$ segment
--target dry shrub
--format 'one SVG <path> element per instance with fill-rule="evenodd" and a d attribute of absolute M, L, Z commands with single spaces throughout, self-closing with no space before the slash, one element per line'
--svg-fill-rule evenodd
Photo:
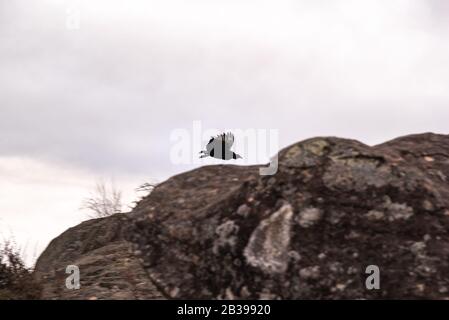
<path fill-rule="evenodd" d="M 26 266 L 19 252 L 11 242 L 6 242 L 0 246 L 0 300 L 11 300 L 38 299 L 40 295 L 40 288 L 33 277 L 32 270 Z"/>

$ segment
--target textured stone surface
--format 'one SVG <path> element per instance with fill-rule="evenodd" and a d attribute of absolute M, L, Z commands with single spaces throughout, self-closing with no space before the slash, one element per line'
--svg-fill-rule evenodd
<path fill-rule="evenodd" d="M 208 194 L 200 189 L 194 201 L 194 208 L 174 209 L 170 202 L 161 202 L 162 193 L 151 195 L 143 202 L 133 218 L 132 232 L 127 233 L 142 253 L 149 275 L 155 279 L 167 296 L 180 298 L 258 298 L 302 299 L 377 298 L 449 298 L 449 183 L 449 136 L 430 134 L 403 137 L 374 147 L 352 140 L 333 138 L 314 138 L 290 146 L 279 153 L 279 169 L 277 175 L 263 177 L 241 168 L 234 185 L 221 187 L 221 180 L 228 180 L 229 171 L 237 173 L 232 167 L 207 167 L 182 175 L 179 179 L 185 183 L 177 192 L 177 196 L 185 197 L 183 192 L 191 192 L 205 180 Z M 368 291 L 365 287 L 366 267 L 372 264 L 378 265 L 381 273 L 381 290 Z M 171 181 L 164 191 L 169 194 L 176 182 Z"/>
<path fill-rule="evenodd" d="M 118 214 L 111 217 L 90 220 L 66 231 L 52 242 L 40 257 L 37 262 L 34 275 L 42 285 L 42 299 L 159 299 L 164 298 L 149 279 L 138 258 L 134 255 L 131 245 L 122 238 L 122 230 L 127 220 L 125 214 Z M 66 288 L 65 282 L 69 274 L 65 274 L 67 265 L 75 265 L 79 267 L 80 273 L 80 290 L 70 290 Z"/>
<path fill-rule="evenodd" d="M 87 222 L 56 239 L 38 260 L 37 276 L 50 275 L 67 263 L 75 261 L 92 270 L 82 293 L 66 293 L 59 291 L 60 283 L 47 281 L 46 297 L 103 298 L 164 298 L 323 299 L 417 298 L 448 299 L 449 293 L 449 135 L 422 134 L 403 137 L 372 147 L 353 140 L 334 138 L 314 138 L 294 144 L 279 152 L 279 170 L 275 176 L 258 176 L 258 167 L 245 167 L 226 165 L 203 167 L 171 178 L 160 185 L 129 214 Z M 381 289 L 369 291 L 365 288 L 366 270 L 367 265 L 376 265 L 380 268 Z"/>
<path fill-rule="evenodd" d="M 267 273 L 284 273 L 288 267 L 288 252 L 291 236 L 291 222 L 293 214 L 292 207 L 288 204 L 284 204 L 281 208 L 266 219 L 261 221 L 257 228 L 253 232 L 244 251 L 245 260 L 248 264 L 261 270 Z"/>

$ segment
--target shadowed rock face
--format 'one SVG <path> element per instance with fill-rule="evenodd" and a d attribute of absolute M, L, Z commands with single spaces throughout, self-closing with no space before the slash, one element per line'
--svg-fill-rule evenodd
<path fill-rule="evenodd" d="M 130 259 L 141 262 L 149 283 L 165 298 L 237 298 L 326 299 L 355 298 L 449 298 L 449 136 L 429 134 L 402 137 L 371 148 L 357 141 L 335 138 L 315 138 L 292 145 L 279 152 L 279 170 L 275 176 L 258 176 L 258 167 L 208 166 L 173 177 L 160 185 L 129 214 L 121 225 L 121 242 L 133 248 Z M 380 268 L 380 290 L 367 290 L 365 269 L 371 264 Z M 38 267 L 48 272 L 71 259 L 54 260 L 50 266 L 48 258 L 53 249 L 51 244 L 39 260 Z M 90 253 L 77 252 L 77 259 L 85 259 Z M 84 247 L 93 241 L 80 238 Z M 114 221 L 112 216 L 102 221 Z"/>

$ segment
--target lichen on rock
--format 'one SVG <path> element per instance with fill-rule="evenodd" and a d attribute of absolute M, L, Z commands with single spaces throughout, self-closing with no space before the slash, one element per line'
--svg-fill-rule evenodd
<path fill-rule="evenodd" d="M 237 233 L 239 229 L 238 225 L 236 225 L 234 221 L 229 220 L 219 225 L 216 229 L 216 233 L 218 237 L 214 242 L 213 249 L 213 254 L 218 254 L 220 249 L 228 247 L 232 250 L 235 246 L 237 242 Z"/>
<path fill-rule="evenodd" d="M 316 208 L 311 207 L 303 210 L 299 213 L 297 220 L 300 226 L 304 228 L 308 228 L 314 225 L 321 219 L 322 215 L 322 211 L 318 208 Z"/>
<path fill-rule="evenodd" d="M 288 254 L 291 235 L 290 237 L 291 222 L 293 215 L 293 210 L 290 204 L 284 204 L 279 210 L 275 212 L 268 218 L 261 221 L 258 227 L 254 230 L 244 251 L 244 255 L 248 264 L 254 267 L 259 268 L 264 272 L 269 273 L 280 273 L 285 272 L 288 266 Z"/>

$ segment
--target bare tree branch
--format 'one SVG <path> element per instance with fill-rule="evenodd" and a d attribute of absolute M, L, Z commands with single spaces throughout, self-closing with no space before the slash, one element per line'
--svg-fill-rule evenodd
<path fill-rule="evenodd" d="M 107 217 L 122 211 L 122 194 L 120 190 L 117 190 L 113 183 L 110 184 L 109 189 L 105 181 L 97 182 L 94 192 L 90 197 L 85 199 L 82 204 L 81 209 L 85 209 L 90 211 L 89 217 L 93 218 L 98 218 Z"/>

